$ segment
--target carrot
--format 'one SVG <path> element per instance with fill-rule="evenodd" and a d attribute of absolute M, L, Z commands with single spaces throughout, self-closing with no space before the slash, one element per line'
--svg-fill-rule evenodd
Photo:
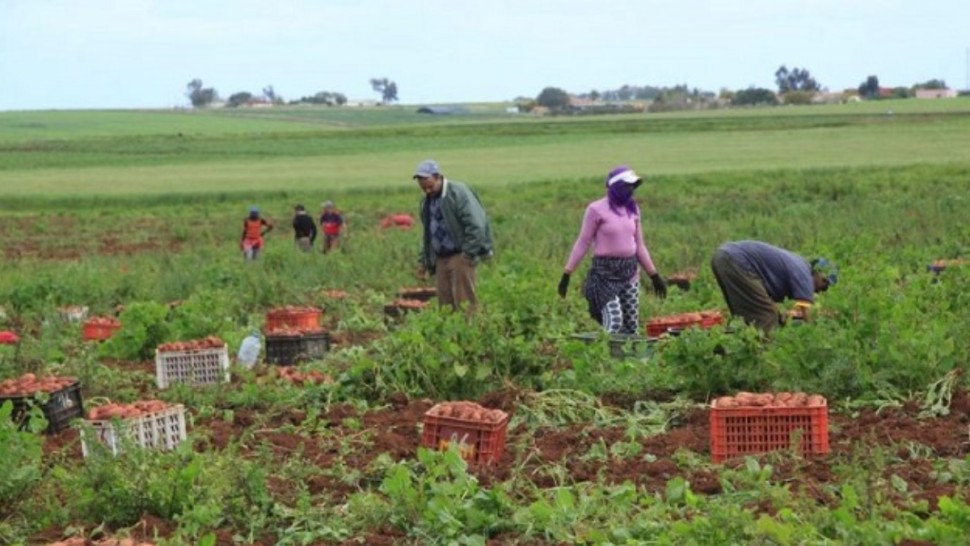
<path fill-rule="evenodd" d="M 823 396 L 819 395 L 810 395 L 806 401 L 806 405 L 810 407 L 818 407 L 826 405 L 826 400 Z"/>

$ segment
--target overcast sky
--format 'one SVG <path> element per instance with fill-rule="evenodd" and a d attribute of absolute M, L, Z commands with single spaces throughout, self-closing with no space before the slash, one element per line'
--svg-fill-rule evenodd
<path fill-rule="evenodd" d="M 258 94 L 269 84 L 287 101 L 322 91 L 338 91 L 353 99 L 378 99 L 368 80 L 386 77 L 397 84 L 401 104 L 512 100 L 519 96 L 535 96 L 548 85 L 575 93 L 618 88 L 624 84 L 666 86 L 682 84 L 710 91 L 756 86 L 775 89 L 773 72 L 782 65 L 807 69 L 823 87 L 835 90 L 857 86 L 872 74 L 885 86 L 904 86 L 939 78 L 955 89 L 967 87 L 967 49 L 970 45 L 970 0 L 530 0 L 0 0 L 0 110 L 119 108 L 166 108 L 186 105 L 185 84 L 197 77 L 224 97 L 243 90 Z"/>

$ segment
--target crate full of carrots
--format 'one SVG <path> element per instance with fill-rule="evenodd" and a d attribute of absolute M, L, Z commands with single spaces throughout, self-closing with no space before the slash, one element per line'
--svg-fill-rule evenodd
<path fill-rule="evenodd" d="M 800 392 L 757 393 L 740 392 L 733 396 L 725 396 L 715 399 L 710 406 L 710 438 L 712 459 L 717 463 L 730 458 L 764 453 L 776 450 L 794 449 L 803 455 L 821 455 L 829 452 L 828 421 L 828 408 L 826 399 L 819 395 L 810 395 Z"/>
<path fill-rule="evenodd" d="M 27 373 L 15 379 L 11 378 L 0 382 L 0 407 L 9 401 L 12 405 L 11 418 L 25 428 L 29 423 L 31 406 L 39 406 L 48 424 L 46 432 L 55 433 L 68 427 L 70 420 L 83 416 L 83 403 L 78 380 L 72 377 L 46 376 L 38 376 L 32 373 Z"/>
<path fill-rule="evenodd" d="M 424 417 L 422 437 L 422 445 L 430 449 L 445 450 L 455 446 L 466 461 L 473 463 L 490 464 L 498 461 L 504 452 L 509 415 L 502 410 L 485 408 L 476 403 L 468 401 L 441 402 L 428 410 Z"/>
<path fill-rule="evenodd" d="M 158 346 L 155 353 L 156 371 L 156 381 L 158 388 L 164 389 L 174 383 L 184 383 L 195 386 L 226 382 L 230 381 L 228 347 L 224 341 L 214 335 L 202 339 L 164 343 Z"/>
<path fill-rule="evenodd" d="M 145 400 L 127 404 L 109 403 L 90 409 L 81 430 L 82 453 L 84 457 L 89 457 L 96 449 L 97 443 L 113 455 L 121 453 L 126 445 L 135 445 L 142 448 L 165 450 L 175 449 L 186 437 L 185 410 L 181 404 L 172 405 L 160 400 Z"/>

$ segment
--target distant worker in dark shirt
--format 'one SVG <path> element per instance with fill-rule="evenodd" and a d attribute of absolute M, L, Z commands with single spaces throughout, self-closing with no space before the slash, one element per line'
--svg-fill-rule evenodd
<path fill-rule="evenodd" d="M 306 211 L 304 205 L 298 203 L 295 207 L 295 212 L 293 220 L 293 226 L 296 244 L 299 249 L 307 252 L 312 250 L 317 234 L 317 228 L 313 219 Z"/>
<path fill-rule="evenodd" d="M 240 246 L 246 261 L 252 261 L 257 259 L 264 246 L 264 236 L 274 228 L 273 223 L 261 217 L 258 207 L 254 206 L 250 208 L 249 215 L 244 220 Z"/>
<path fill-rule="evenodd" d="M 323 203 L 323 209 L 320 221 L 320 225 L 324 234 L 323 245 L 323 253 L 328 253 L 339 246 L 341 234 L 345 227 L 343 215 L 336 209 L 333 201 L 327 201 Z"/>
<path fill-rule="evenodd" d="M 785 322 L 786 316 L 780 312 L 776 304 L 792 298 L 795 302 L 792 317 L 808 321 L 809 317 L 808 310 L 814 302 L 814 294 L 825 291 L 838 281 L 837 267 L 824 258 L 816 258 L 810 261 L 790 251 L 759 241 L 748 240 L 726 243 L 719 247 L 712 258 L 711 267 L 732 315 L 740 316 L 749 324 L 754 324 L 766 333 Z"/>

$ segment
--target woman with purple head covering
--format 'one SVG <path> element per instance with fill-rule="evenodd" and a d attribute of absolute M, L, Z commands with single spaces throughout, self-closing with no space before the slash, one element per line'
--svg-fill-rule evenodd
<path fill-rule="evenodd" d="M 606 196 L 589 204 L 586 209 L 581 229 L 566 263 L 558 288 L 561 297 L 565 297 L 572 273 L 583 259 L 591 244 L 595 247 L 592 265 L 583 286 L 583 292 L 588 302 L 590 315 L 609 333 L 634 334 L 638 332 L 639 280 L 638 264 L 650 276 L 655 294 L 661 298 L 666 297 L 667 286 L 654 264 L 642 236 L 639 206 L 633 196 L 634 191 L 642 184 L 642 178 L 625 164 L 611 169 L 606 178 Z"/>

